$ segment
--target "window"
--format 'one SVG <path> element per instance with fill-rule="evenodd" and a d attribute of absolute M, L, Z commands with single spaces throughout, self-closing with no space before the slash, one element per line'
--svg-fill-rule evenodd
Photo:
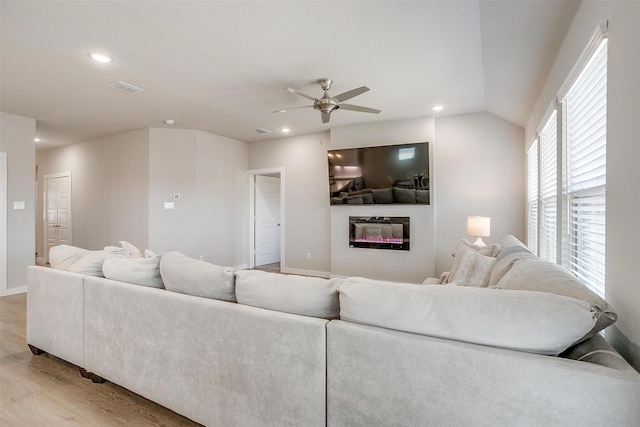
<path fill-rule="evenodd" d="M 538 227 L 538 141 L 536 140 L 529 149 L 527 153 L 527 173 L 528 177 L 527 184 L 528 184 L 527 191 L 527 246 L 533 253 L 537 253 Z"/>
<path fill-rule="evenodd" d="M 540 147 L 540 217 L 539 256 L 547 261 L 557 262 L 556 255 L 556 228 L 558 211 L 557 206 L 557 176 L 558 172 L 557 163 L 558 154 L 557 145 L 557 115 L 555 109 L 539 135 Z"/>
<path fill-rule="evenodd" d="M 607 97 L 607 40 L 603 39 L 599 46 L 562 101 L 566 139 L 564 158 L 564 175 L 563 196 L 566 201 L 567 221 L 563 245 L 563 264 L 584 283 L 604 297 L 605 262 L 606 186 L 606 131 Z"/>
<path fill-rule="evenodd" d="M 586 285 L 601 296 L 605 293 L 606 157 L 607 91 L 607 42 L 606 24 L 600 27 L 580 60 L 558 94 L 557 109 L 551 112 L 527 154 L 527 169 L 528 187 L 527 191 L 528 247 L 544 259 L 561 263 Z"/>

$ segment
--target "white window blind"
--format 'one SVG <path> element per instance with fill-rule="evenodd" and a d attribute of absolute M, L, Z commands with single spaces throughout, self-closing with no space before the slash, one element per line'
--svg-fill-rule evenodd
<path fill-rule="evenodd" d="M 562 102 L 566 142 L 564 157 L 564 173 L 563 194 L 567 208 L 566 229 L 563 234 L 563 248 L 566 253 L 563 257 L 563 262 L 581 281 L 600 295 L 604 297 L 605 274 L 606 177 L 607 66 L 607 40 L 605 37 L 600 43 L 592 56 L 571 86 Z"/>
<path fill-rule="evenodd" d="M 538 143 L 536 139 L 527 152 L 527 233 L 527 246 L 535 255 L 537 252 L 538 230 Z"/>
<path fill-rule="evenodd" d="M 556 250 L 557 220 L 558 210 L 557 206 L 558 182 L 557 176 L 558 172 L 557 127 L 557 115 L 555 110 L 550 117 L 540 133 L 539 137 L 540 149 L 540 205 L 539 256 L 547 261 L 557 262 L 556 255 Z"/>

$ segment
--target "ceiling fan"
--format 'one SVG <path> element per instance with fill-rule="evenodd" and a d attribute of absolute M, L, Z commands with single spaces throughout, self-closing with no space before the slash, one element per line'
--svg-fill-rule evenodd
<path fill-rule="evenodd" d="M 274 113 L 283 112 L 294 109 L 305 108 L 313 108 L 321 112 L 322 123 L 328 123 L 330 119 L 330 114 L 334 111 L 338 109 L 378 114 L 381 110 L 349 104 L 341 103 L 356 96 L 371 90 L 365 86 L 359 87 L 332 97 L 328 93 L 334 80 L 327 78 L 322 78 L 317 81 L 324 91 L 323 97 L 319 99 L 292 88 L 285 88 L 287 91 L 309 99 L 315 102 L 311 105 L 296 107 L 274 111 Z"/>

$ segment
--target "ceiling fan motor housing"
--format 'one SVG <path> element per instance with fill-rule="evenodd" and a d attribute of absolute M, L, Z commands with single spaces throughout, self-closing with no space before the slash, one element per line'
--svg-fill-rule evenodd
<path fill-rule="evenodd" d="M 321 99 L 317 99 L 314 103 L 313 108 L 320 111 L 324 113 L 330 113 L 335 110 L 339 109 L 339 103 L 334 99 L 329 96 L 325 89 L 324 95 Z"/>

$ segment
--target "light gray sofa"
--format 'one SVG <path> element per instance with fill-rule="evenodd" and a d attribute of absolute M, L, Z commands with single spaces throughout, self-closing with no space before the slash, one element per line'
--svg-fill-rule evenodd
<path fill-rule="evenodd" d="M 27 341 L 35 353 L 48 352 L 79 366 L 91 378 L 103 377 L 207 426 L 324 426 L 513 425 L 517 426 L 590 425 L 637 426 L 640 420 L 640 375 L 597 333 L 615 320 L 615 312 L 605 301 L 588 292 L 563 269 L 535 258 L 517 239 L 507 236 L 494 251 L 485 289 L 437 284 L 421 286 L 352 278 L 330 280 L 248 271 L 233 271 L 171 253 L 163 255 L 159 266 L 166 290 L 46 267 L 28 267 Z"/>

